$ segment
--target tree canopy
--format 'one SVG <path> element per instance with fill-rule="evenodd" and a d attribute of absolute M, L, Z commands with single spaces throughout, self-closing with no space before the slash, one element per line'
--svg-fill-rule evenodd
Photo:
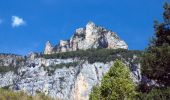
<path fill-rule="evenodd" d="M 155 80 L 158 84 L 165 86 L 170 86 L 170 4 L 166 3 L 165 2 L 163 16 L 164 22 L 160 23 L 156 21 L 155 22 L 154 28 L 155 30 L 155 36 L 150 43 L 148 48 L 146 50 L 145 54 L 144 54 L 142 62 L 143 74 L 144 75 L 151 79 Z"/>

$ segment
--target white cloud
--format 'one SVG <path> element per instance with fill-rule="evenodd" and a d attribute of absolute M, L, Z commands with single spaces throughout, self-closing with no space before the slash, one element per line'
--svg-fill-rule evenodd
<path fill-rule="evenodd" d="M 12 27 L 18 27 L 24 25 L 25 25 L 26 22 L 23 20 L 24 19 L 17 16 L 12 16 L 12 25 L 11 23 Z"/>

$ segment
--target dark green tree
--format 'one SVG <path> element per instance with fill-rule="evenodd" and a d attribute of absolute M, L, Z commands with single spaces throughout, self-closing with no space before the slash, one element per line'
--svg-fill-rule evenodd
<path fill-rule="evenodd" d="M 159 84 L 165 86 L 170 86 L 170 4 L 166 3 L 165 3 L 163 8 L 164 8 L 163 16 L 164 22 L 160 23 L 159 24 L 156 20 L 154 26 L 155 32 L 155 36 L 150 43 L 148 48 L 147 48 L 142 60 L 142 73 L 149 78 L 154 80 Z"/>

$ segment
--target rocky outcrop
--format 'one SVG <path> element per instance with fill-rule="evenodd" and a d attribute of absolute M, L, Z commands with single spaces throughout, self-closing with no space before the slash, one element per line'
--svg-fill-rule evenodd
<path fill-rule="evenodd" d="M 30 52 L 27 56 L 28 61 L 29 60 L 33 60 L 39 56 L 41 54 L 34 52 Z"/>
<path fill-rule="evenodd" d="M 12 86 L 13 87 L 15 79 L 16 81 L 18 77 L 13 71 L 10 71 L 4 74 L 0 74 L 0 87 L 8 87 Z"/>
<path fill-rule="evenodd" d="M 51 54 L 53 49 L 52 45 L 51 45 L 50 41 L 47 41 L 45 46 L 44 53 L 45 54 Z"/>
<path fill-rule="evenodd" d="M 20 56 L 21 55 L 7 54 L 0 54 L 0 66 L 12 66 L 10 67 L 23 66 L 24 65 L 24 61 L 25 61 L 24 57 Z"/>
<path fill-rule="evenodd" d="M 57 44 L 59 45 L 55 47 L 56 49 L 56 51 L 54 50 L 52 51 L 56 52 L 64 52 L 71 51 L 69 49 L 70 43 L 69 45 L 69 41 L 60 40 L 59 44 Z"/>
<path fill-rule="evenodd" d="M 116 49 L 120 48 L 124 49 L 128 49 L 128 47 L 126 43 L 117 36 L 117 34 L 102 27 L 98 26 L 97 26 L 92 22 L 88 22 L 85 28 L 78 28 L 70 39 L 66 41 L 62 40 L 61 39 L 58 45 L 57 45 L 52 49 L 51 45 L 48 41 L 46 44 L 45 50 L 44 54 L 48 54 L 55 53 L 71 51 L 81 50 L 85 50 L 93 48 L 105 48 Z"/>

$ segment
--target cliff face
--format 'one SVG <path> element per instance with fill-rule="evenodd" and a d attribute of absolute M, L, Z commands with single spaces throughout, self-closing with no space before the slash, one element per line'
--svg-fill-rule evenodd
<path fill-rule="evenodd" d="M 24 91 L 31 95 L 35 95 L 38 92 L 42 92 L 54 98 L 57 98 L 63 100 L 88 100 L 89 98 L 89 94 L 91 90 L 94 85 L 99 84 L 103 76 L 109 69 L 113 64 L 114 60 L 106 63 L 100 62 L 90 63 L 86 60 L 81 60 L 77 58 L 57 59 L 46 59 L 42 57 L 38 57 L 32 58 L 31 54 L 26 60 L 24 64 L 24 65 L 19 68 L 18 69 L 18 74 L 13 71 L 6 72 L 5 74 L 0 74 L 0 87 L 2 87 L 6 86 L 14 90 L 15 91 Z M 132 62 L 136 59 L 135 56 L 133 58 L 129 58 L 129 60 L 123 60 L 126 65 L 131 69 L 131 74 L 133 79 L 135 83 L 139 82 L 141 78 L 140 73 L 140 64 L 134 63 Z M 58 67 L 54 70 L 52 70 L 53 66 L 59 65 L 63 65 L 64 63 L 64 66 L 60 67 Z M 74 63 L 77 62 L 76 64 L 72 65 L 70 65 L 70 63 Z"/>
<path fill-rule="evenodd" d="M 18 75 L 17 77 L 17 69 L 18 71 L 19 67 L 24 66 L 25 62 L 25 59 L 21 56 L 16 55 L 12 54 L 0 54 L 0 87 L 8 86 L 12 86 L 13 84 L 13 82 L 16 78 L 17 80 Z"/>
<path fill-rule="evenodd" d="M 44 54 L 48 54 L 55 53 L 71 51 L 82 50 L 86 50 L 92 48 L 105 48 L 116 49 L 120 48 L 124 49 L 128 49 L 128 47 L 126 43 L 117 36 L 117 34 L 102 27 L 98 26 L 96 26 L 93 22 L 89 22 L 86 26 L 87 27 L 83 28 L 76 29 L 76 31 L 70 39 L 71 40 L 63 41 L 65 40 L 60 40 L 59 44 L 57 45 L 52 49 L 51 45 L 46 45 Z"/>
<path fill-rule="evenodd" d="M 12 66 L 10 67 L 22 66 L 24 62 L 24 58 L 22 56 L 11 54 L 0 54 L 0 66 Z"/>

